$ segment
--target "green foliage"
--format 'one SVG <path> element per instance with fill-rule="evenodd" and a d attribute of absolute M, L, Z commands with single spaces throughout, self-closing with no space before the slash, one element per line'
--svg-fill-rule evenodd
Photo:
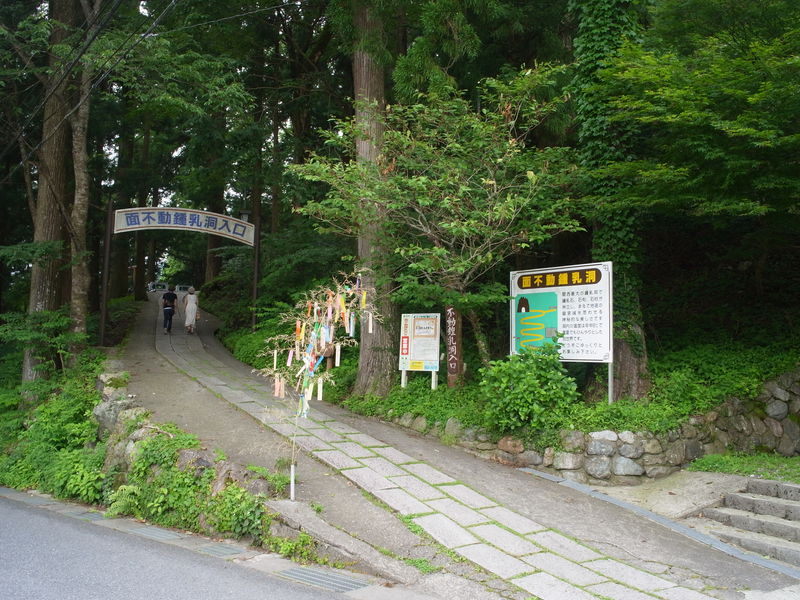
<path fill-rule="evenodd" d="M 141 441 L 137 446 L 136 456 L 132 466 L 131 473 L 135 479 L 146 480 L 152 467 L 167 468 L 173 467 L 177 459 L 179 450 L 199 447 L 199 440 L 192 434 L 183 431 L 173 424 L 164 424 L 153 429 L 154 434 Z"/>
<path fill-rule="evenodd" d="M 342 154 L 332 158 L 318 154 L 305 164 L 292 166 L 292 172 L 307 180 L 327 183 L 328 191 L 324 198 L 307 202 L 302 212 L 319 220 L 321 229 L 354 236 L 367 227 L 378 227 L 387 266 L 399 272 L 400 296 L 410 298 L 421 291 L 441 303 L 451 301 L 460 309 L 473 308 L 482 294 L 470 295 L 483 276 L 518 249 L 543 243 L 559 232 L 578 230 L 567 193 L 565 174 L 571 170 L 569 153 L 560 148 L 525 148 L 526 133 L 562 107 L 564 95 L 539 98 L 530 90 L 552 86 L 560 71 L 542 67 L 521 72 L 518 78 L 531 81 L 528 85 L 486 84 L 483 109 L 478 113 L 454 91 L 418 97 L 417 103 L 387 107 L 380 164 L 348 160 L 363 133 L 357 131 L 355 122 L 341 122 L 325 136 L 327 144 Z M 511 91 L 525 90 L 524 98 L 512 97 Z"/>
<path fill-rule="evenodd" d="M 437 572 L 441 570 L 441 567 L 436 566 L 431 563 L 428 559 L 424 558 L 402 558 L 403 562 L 417 569 L 423 574 L 428 574 Z"/>
<path fill-rule="evenodd" d="M 230 533 L 239 538 L 247 535 L 260 543 L 270 520 L 262 499 L 249 493 L 237 485 L 229 484 L 219 493 L 211 497 L 205 508 L 209 524 L 217 531 L 224 533 Z"/>
<path fill-rule="evenodd" d="M 248 469 L 258 474 L 269 482 L 275 490 L 276 494 L 280 495 L 284 493 L 286 489 L 290 484 L 290 476 L 284 473 L 275 473 L 263 467 L 256 465 L 248 465 Z M 276 468 L 279 469 L 279 466 L 276 462 Z"/>
<path fill-rule="evenodd" d="M 477 385 L 466 385 L 454 388 L 441 386 L 436 390 L 430 390 L 430 374 L 411 374 L 406 389 L 396 385 L 385 398 L 375 396 L 351 397 L 342 403 L 350 410 L 359 414 L 387 417 L 398 417 L 408 413 L 417 416 L 424 416 L 430 425 L 437 423 L 443 426 L 450 417 L 456 417 L 463 425 L 476 426 L 483 423 L 483 395 Z"/>
<path fill-rule="evenodd" d="M 270 549 L 288 558 L 295 559 L 302 562 L 316 562 L 323 563 L 328 562 L 319 558 L 316 552 L 316 544 L 313 539 L 306 533 L 302 532 L 295 538 L 288 538 L 274 537 L 267 541 Z"/>
<path fill-rule="evenodd" d="M 691 471 L 705 471 L 726 473 L 783 481 L 800 484 L 800 457 L 786 457 L 774 454 L 757 453 L 749 455 L 741 454 L 707 455 L 694 461 L 687 469 Z"/>
<path fill-rule="evenodd" d="M 0 322 L 0 341 L 19 347 L 30 349 L 36 359 L 41 361 L 40 370 L 46 374 L 52 372 L 56 366 L 65 364 L 71 355 L 70 348 L 78 345 L 82 346 L 86 339 L 86 334 L 78 334 L 71 331 L 71 321 L 66 307 L 56 311 L 39 311 L 31 313 L 4 313 Z"/>
<path fill-rule="evenodd" d="M 93 384 L 100 368 L 94 355 L 86 354 L 75 368 L 66 372 L 39 388 L 44 400 L 28 413 L 18 409 L 20 394 L 4 389 L 0 395 L 0 449 L 4 454 L 0 460 L 0 484 L 20 488 L 36 488 L 60 497 L 77 498 L 88 503 L 101 500 L 105 477 L 101 470 L 106 453 L 104 444 L 93 445 L 96 440 L 96 425 L 92 419 L 91 410 L 101 397 Z"/>
<path fill-rule="evenodd" d="M 577 402 L 578 396 L 574 380 L 568 376 L 559 359 L 557 344 L 547 344 L 539 348 L 527 348 L 503 361 L 496 361 L 482 371 L 481 389 L 486 395 L 486 425 L 501 432 L 510 432 L 524 427 L 536 430 L 553 424 L 569 407 Z"/>

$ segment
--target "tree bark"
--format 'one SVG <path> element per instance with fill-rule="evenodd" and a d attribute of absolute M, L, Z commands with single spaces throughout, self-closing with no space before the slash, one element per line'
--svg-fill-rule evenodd
<path fill-rule="evenodd" d="M 66 84 L 58 72 L 59 58 L 52 53 L 49 62 L 53 72 L 45 88 L 46 101 L 43 112 L 42 143 L 39 152 L 39 172 L 35 212 L 32 216 L 34 228 L 34 242 L 65 241 L 66 219 L 62 209 L 66 204 L 70 142 L 66 118 L 69 109 L 65 95 Z M 64 263 L 64 249 L 58 256 L 50 257 L 32 266 L 28 310 L 29 314 L 58 309 L 62 302 L 65 277 L 62 267 Z M 56 24 L 53 28 L 49 40 L 51 47 L 64 42 L 69 33 L 60 24 L 73 25 L 77 14 L 74 0 L 49 0 L 48 17 Z M 26 348 L 23 359 L 22 382 L 33 381 L 39 377 L 37 370 L 40 360 L 34 356 L 33 349 Z"/>
<path fill-rule="evenodd" d="M 78 100 L 79 106 L 70 118 L 72 133 L 72 152 L 75 183 L 74 199 L 72 208 L 70 234 L 72 259 L 71 274 L 70 314 L 72 321 L 72 333 L 85 335 L 87 331 L 89 277 L 87 246 L 87 224 L 90 184 L 87 151 L 88 126 L 90 106 L 89 96 L 91 89 L 92 70 L 88 65 L 84 65 L 81 75 Z M 71 347 L 73 357 L 82 348 L 82 342 Z M 86 16 L 91 19 L 91 15 Z"/>
<path fill-rule="evenodd" d="M 152 238 L 151 231 L 136 231 L 135 236 L 135 266 L 133 281 L 134 300 L 147 301 L 146 284 L 146 254 L 149 243 Z M 148 119 L 145 120 L 137 171 L 138 176 L 136 196 L 137 200 L 137 206 L 141 208 L 147 206 L 147 197 L 149 189 L 150 153 L 151 130 Z"/>
<path fill-rule="evenodd" d="M 373 394 L 383 396 L 387 394 L 391 386 L 396 368 L 394 334 L 396 309 L 389 296 L 390 286 L 387 278 L 379 273 L 380 263 L 377 259 L 382 251 L 380 243 L 380 217 L 377 222 L 369 222 L 362 225 L 358 239 L 358 256 L 361 264 L 365 269 L 362 275 L 362 281 L 367 288 L 374 287 L 375 295 L 373 303 L 384 320 L 375 324 L 372 335 L 362 328 L 360 339 L 358 373 L 353 392 L 357 395 Z M 382 27 L 380 20 L 365 2 L 356 2 L 354 9 L 354 22 L 357 40 L 353 55 L 353 73 L 356 108 L 355 119 L 356 127 L 366 135 L 356 141 L 357 161 L 377 163 L 382 143 L 383 127 L 381 115 L 385 105 L 384 68 L 367 49 L 369 42 L 379 37 Z"/>

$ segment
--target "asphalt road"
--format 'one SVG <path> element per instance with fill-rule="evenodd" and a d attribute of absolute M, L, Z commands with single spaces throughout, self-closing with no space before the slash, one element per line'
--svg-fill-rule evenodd
<path fill-rule="evenodd" d="M 0 597 L 4 600 L 148 600 L 262 600 L 272 598 L 284 600 L 313 600 L 342 599 L 341 595 L 301 586 L 225 561 L 166 544 L 160 543 L 0 498 Z"/>

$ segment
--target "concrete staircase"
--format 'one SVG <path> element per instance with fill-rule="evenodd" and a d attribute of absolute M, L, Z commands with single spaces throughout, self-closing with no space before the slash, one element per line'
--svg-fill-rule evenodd
<path fill-rule="evenodd" d="M 704 509 L 701 516 L 717 522 L 708 527 L 708 531 L 723 541 L 761 555 L 770 557 L 800 567 L 800 485 L 766 480 L 753 479 L 748 481 L 746 491 L 725 495 L 722 506 Z"/>

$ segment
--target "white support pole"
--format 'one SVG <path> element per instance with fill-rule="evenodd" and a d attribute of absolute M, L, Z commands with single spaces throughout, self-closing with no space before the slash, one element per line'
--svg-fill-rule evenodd
<path fill-rule="evenodd" d="M 290 500 L 293 501 L 295 500 L 295 465 L 291 463 L 290 468 Z"/>
<path fill-rule="evenodd" d="M 406 374 L 409 373 L 405 370 L 401 370 L 401 387 L 404 388 L 407 386 L 408 375 Z"/>
<path fill-rule="evenodd" d="M 608 404 L 612 404 L 614 395 L 614 376 L 613 363 L 609 361 L 608 366 Z"/>
<path fill-rule="evenodd" d="M 438 372 L 436 371 L 432 371 L 431 374 L 431 388 L 432 390 L 436 390 L 438 385 Z"/>

